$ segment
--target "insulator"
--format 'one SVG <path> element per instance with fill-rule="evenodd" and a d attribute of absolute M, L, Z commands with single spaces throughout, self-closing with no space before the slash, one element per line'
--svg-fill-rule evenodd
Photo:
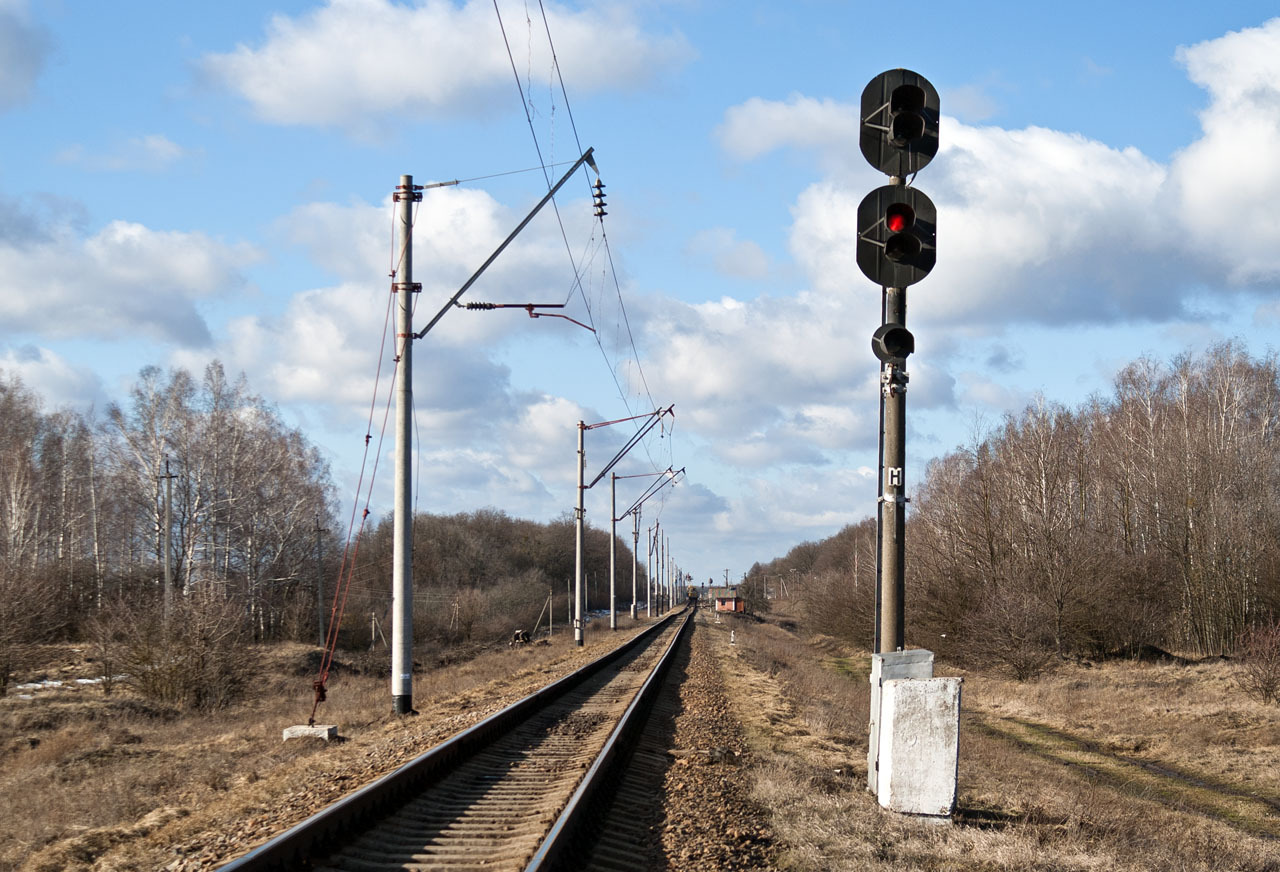
<path fill-rule="evenodd" d="M 496 308 L 496 304 L 483 302 L 469 302 L 465 304 L 465 308 L 469 310 L 492 310 Z"/>
<path fill-rule="evenodd" d="M 594 190 L 594 197 L 593 201 L 594 213 L 596 217 L 602 217 L 608 213 L 605 210 L 606 204 L 604 192 L 604 183 L 597 179 L 596 183 L 592 186 Z"/>

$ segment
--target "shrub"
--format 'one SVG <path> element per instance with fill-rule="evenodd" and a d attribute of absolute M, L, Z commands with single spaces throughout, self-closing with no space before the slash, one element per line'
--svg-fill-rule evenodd
<path fill-rule="evenodd" d="M 240 606 L 215 594 L 197 592 L 177 602 L 167 624 L 159 608 L 130 606 L 121 602 L 106 610 L 96 621 L 93 629 L 105 663 L 124 672 L 121 680 L 149 701 L 204 710 L 224 707 L 239 697 L 248 686 L 256 666 L 256 654 L 249 646 L 251 635 L 248 619 Z"/>
<path fill-rule="evenodd" d="M 1018 681 L 1034 679 L 1046 670 L 1054 660 L 1053 618 L 1041 601 L 1028 590 L 1009 585 L 991 585 L 968 622 L 970 631 L 958 642 L 972 661 L 993 663 L 1003 667 Z"/>
<path fill-rule="evenodd" d="M 1280 622 L 1255 627 L 1247 633 L 1242 644 L 1242 667 L 1239 679 L 1240 686 L 1248 694 L 1266 704 L 1280 701 Z"/>
<path fill-rule="evenodd" d="M 60 630 L 57 588 L 50 576 L 37 573 L 21 572 L 6 561 L 0 561 L 0 697 L 6 696 L 12 675 L 26 667 L 33 646 L 51 639 Z"/>

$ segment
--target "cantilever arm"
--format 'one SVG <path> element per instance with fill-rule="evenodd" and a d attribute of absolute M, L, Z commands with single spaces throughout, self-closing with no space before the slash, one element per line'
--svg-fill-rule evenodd
<path fill-rule="evenodd" d="M 589 147 L 563 176 L 548 192 L 531 211 L 431 320 L 422 330 L 414 334 L 415 339 L 422 339 L 426 334 L 462 296 L 510 243 L 580 167 L 585 163 L 594 167 L 594 162 L 592 157 L 593 149 Z"/>

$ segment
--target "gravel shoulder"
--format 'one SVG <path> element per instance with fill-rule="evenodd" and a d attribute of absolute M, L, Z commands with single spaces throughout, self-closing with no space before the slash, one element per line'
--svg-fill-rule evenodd
<path fill-rule="evenodd" d="M 732 657 L 724 650 L 729 644 L 729 633 L 705 611 L 700 612 L 690 641 L 691 649 L 687 675 L 681 686 L 670 752 L 674 762 L 666 772 L 663 793 L 663 822 L 659 833 L 660 863 L 655 869 L 686 870 L 750 870 L 775 868 L 775 841 L 767 810 L 751 798 L 753 756 L 738 711 L 725 680 L 726 665 L 731 667 Z"/>

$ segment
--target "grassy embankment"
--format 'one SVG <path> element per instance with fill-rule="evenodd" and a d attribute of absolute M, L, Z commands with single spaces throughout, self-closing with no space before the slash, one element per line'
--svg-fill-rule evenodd
<path fill-rule="evenodd" d="M 598 622 L 589 627 L 584 648 L 576 648 L 562 629 L 551 642 L 512 649 L 501 643 L 447 665 L 421 669 L 415 674 L 414 703 L 421 716 L 407 719 L 392 714 L 386 649 L 338 667 L 331 676 L 328 699 L 317 712 L 318 722 L 338 724 L 344 741 L 328 746 L 316 740 L 281 742 L 282 728 L 308 721 L 318 649 L 290 643 L 265 649 L 248 699 L 213 712 L 190 712 L 146 702 L 118 684 L 109 695 L 99 686 L 77 686 L 73 679 L 94 677 L 99 667 L 74 646 L 48 646 L 41 666 L 21 676 L 15 684 L 41 678 L 64 679 L 63 688 L 0 698 L 0 859 L 0 870 L 156 869 L 176 858 L 174 848 L 199 851 L 211 841 L 251 840 L 305 816 L 310 804 L 331 800 L 406 761 L 442 739 L 632 635 L 631 619 L 620 617 L 617 635 Z"/>
<path fill-rule="evenodd" d="M 794 870 L 984 869 L 997 870 L 1268 870 L 1280 869 L 1280 708 L 1254 702 L 1237 688 L 1237 666 L 1221 659 L 1186 666 L 1117 661 L 1092 666 L 1070 665 L 1028 683 L 938 664 L 936 674 L 964 677 L 957 814 L 951 826 L 924 825 L 883 811 L 865 789 L 869 655 L 825 638 L 806 639 L 785 614 L 762 623 L 721 623 L 723 662 L 744 719 L 749 723 L 759 761 L 755 797 L 775 812 L 774 829 L 790 843 L 783 864 Z M 736 631 L 736 645 L 727 644 L 730 628 Z"/>

